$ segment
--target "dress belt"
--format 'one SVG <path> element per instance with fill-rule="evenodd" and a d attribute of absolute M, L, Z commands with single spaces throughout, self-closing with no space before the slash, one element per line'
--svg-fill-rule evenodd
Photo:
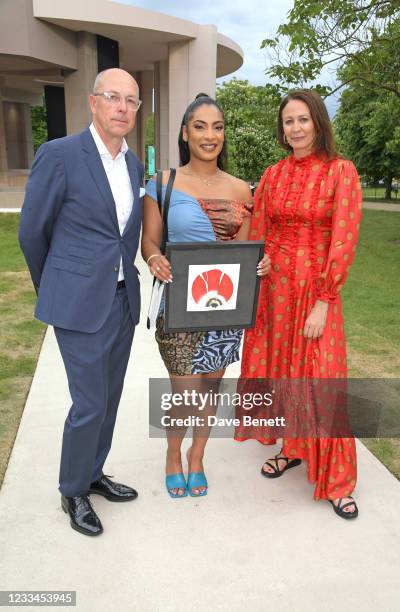
<path fill-rule="evenodd" d="M 117 290 L 119 290 L 125 288 L 126 286 L 125 280 L 120 280 L 122 281 L 118 281 L 117 286 Z"/>

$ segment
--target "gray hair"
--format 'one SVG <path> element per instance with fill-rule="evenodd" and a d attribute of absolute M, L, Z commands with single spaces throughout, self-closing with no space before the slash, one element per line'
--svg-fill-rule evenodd
<path fill-rule="evenodd" d="M 101 84 L 101 81 L 104 75 L 108 70 L 109 69 L 107 69 L 98 73 L 95 79 L 93 86 L 92 92 L 97 94 Z"/>

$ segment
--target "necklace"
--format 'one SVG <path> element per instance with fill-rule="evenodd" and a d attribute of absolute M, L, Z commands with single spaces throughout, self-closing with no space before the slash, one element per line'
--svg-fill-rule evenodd
<path fill-rule="evenodd" d="M 210 178 L 205 178 L 191 172 L 187 172 L 185 173 L 196 178 L 202 182 L 208 187 L 209 187 L 213 186 L 216 182 L 217 179 L 221 173 L 221 171 L 218 167 L 212 180 L 208 179 Z"/>

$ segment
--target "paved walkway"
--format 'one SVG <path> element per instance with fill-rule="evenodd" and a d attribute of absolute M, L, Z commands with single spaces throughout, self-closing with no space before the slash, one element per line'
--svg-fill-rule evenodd
<path fill-rule="evenodd" d="M 25 194 L 25 190 L 20 188 L 15 189 L 0 189 L 0 209 L 2 209 L 10 211 L 14 210 L 19 211 L 22 205 Z"/>
<path fill-rule="evenodd" d="M 400 212 L 400 203 L 397 204 L 393 203 L 376 202 L 370 201 L 363 201 L 363 208 L 365 209 L 374 210 L 378 210 L 394 212 Z"/>
<path fill-rule="evenodd" d="M 144 317 L 136 335 L 114 439 L 106 472 L 137 488 L 141 497 L 133 503 L 113 504 L 97 496 L 92 497 L 106 532 L 93 540 L 71 530 L 61 509 L 57 485 L 61 435 L 69 398 L 65 375 L 52 330 L 48 329 L 0 497 L 0 590 L 76 590 L 78 612 L 229 611 L 306 611 L 320 609 L 327 611 L 396 611 L 400 609 L 399 577 L 400 557 L 400 484 L 360 443 L 359 448 L 359 482 L 356 492 L 361 514 L 353 523 L 338 519 L 327 502 L 313 502 L 311 485 L 307 483 L 304 466 L 289 471 L 282 479 L 268 481 L 259 475 L 260 464 L 278 448 L 265 448 L 255 442 L 239 444 L 229 439 L 212 439 L 207 447 L 206 471 L 210 486 L 207 498 L 171 500 L 164 490 L 165 441 L 148 438 L 148 377 L 166 376 L 152 334 L 144 328 Z M 143 304 L 148 303 L 149 278 L 142 265 Z"/>

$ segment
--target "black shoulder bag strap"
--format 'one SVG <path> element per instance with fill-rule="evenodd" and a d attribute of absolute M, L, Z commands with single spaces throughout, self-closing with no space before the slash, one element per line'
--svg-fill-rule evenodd
<path fill-rule="evenodd" d="M 176 169 L 171 167 L 163 204 L 162 199 L 162 171 L 157 171 L 157 201 L 159 210 L 162 217 L 163 225 L 163 236 L 162 241 L 160 247 L 161 252 L 165 254 L 166 243 L 168 240 L 168 214 L 171 194 L 176 173 Z"/>
<path fill-rule="evenodd" d="M 162 200 L 162 171 L 157 171 L 156 180 L 157 201 L 160 214 L 162 216 L 163 228 L 163 235 L 160 247 L 161 253 L 165 255 L 166 243 L 168 240 L 168 214 L 171 194 L 176 173 L 176 168 L 171 168 L 164 199 L 164 203 Z M 150 329 L 150 321 L 148 317 L 147 322 L 147 328 Z M 153 277 L 153 290 L 157 278 Z"/>

